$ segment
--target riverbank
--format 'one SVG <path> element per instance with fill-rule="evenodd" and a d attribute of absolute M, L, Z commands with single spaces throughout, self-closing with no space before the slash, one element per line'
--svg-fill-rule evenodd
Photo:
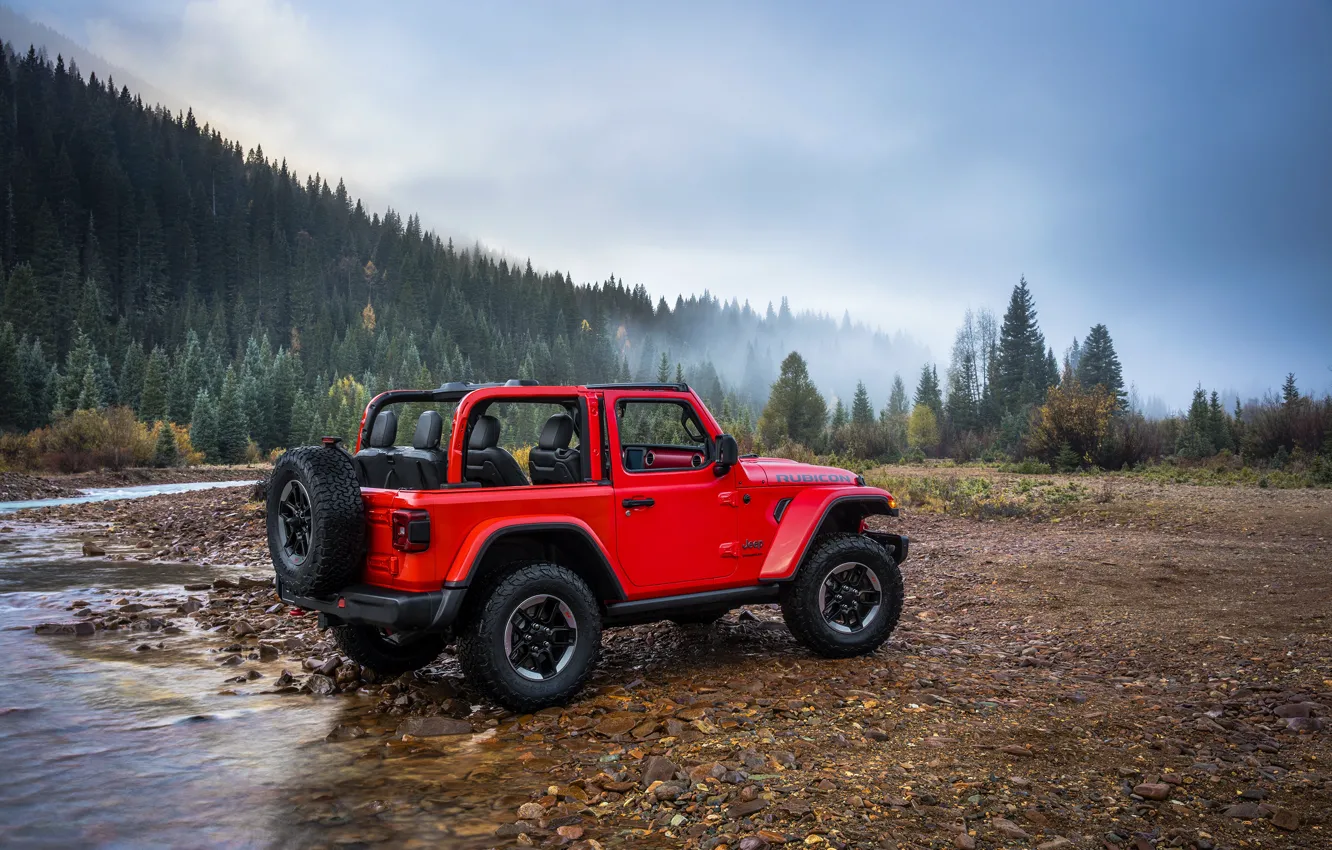
<path fill-rule="evenodd" d="M 386 682 L 338 656 L 310 617 L 291 617 L 269 587 L 262 505 L 246 501 L 244 488 L 22 512 L 22 520 L 78 522 L 92 544 L 118 556 L 242 565 L 252 578 L 191 585 L 160 607 L 150 598 L 70 609 L 65 624 L 152 635 L 174 626 L 207 643 L 217 666 L 218 687 L 236 693 L 317 694 L 359 708 L 328 731 L 328 747 L 351 747 L 379 773 L 375 806 L 359 805 L 364 777 L 330 779 L 292 811 L 324 841 L 402 842 L 437 834 L 440 778 L 451 776 L 457 739 L 474 740 L 521 775 L 479 770 L 468 779 L 501 823 L 457 846 L 600 846 L 738 848 L 797 846 L 1239 848 L 1326 847 L 1332 827 L 1331 729 L 1332 493 L 1188 487 L 1175 485 L 1076 500 L 1076 509 L 1002 520 L 910 512 L 896 523 L 913 537 L 904 620 L 888 646 L 869 658 L 829 662 L 797 647 L 772 607 L 755 606 L 707 628 L 659 624 L 610 630 L 589 690 L 570 706 L 518 718 L 487 704 L 465 684 L 448 652 L 430 670 Z"/>
<path fill-rule="evenodd" d="M 271 471 L 269 463 L 254 465 L 174 467 L 141 467 L 56 475 L 38 475 L 8 471 L 0 472 L 0 502 L 76 497 L 83 489 L 140 486 L 152 484 L 176 483 L 211 482 L 266 478 Z"/>

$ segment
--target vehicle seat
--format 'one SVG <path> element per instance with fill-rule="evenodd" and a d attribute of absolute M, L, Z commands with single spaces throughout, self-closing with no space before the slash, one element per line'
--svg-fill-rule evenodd
<path fill-rule="evenodd" d="M 438 489 L 446 479 L 446 455 L 439 446 L 443 425 L 443 417 L 435 410 L 426 410 L 418 418 L 413 440 L 413 448 L 400 451 L 396 457 L 395 466 L 403 481 L 399 486 L 403 489 Z"/>
<path fill-rule="evenodd" d="M 356 453 L 354 460 L 361 486 L 365 487 L 386 488 L 396 487 L 397 472 L 395 466 L 397 451 L 394 445 L 398 428 L 398 414 L 392 410 L 384 410 L 377 415 L 373 425 L 367 447 Z"/>
<path fill-rule="evenodd" d="M 569 447 L 575 431 L 574 419 L 566 413 L 552 415 L 543 426 L 537 447 L 532 449 L 529 456 L 529 468 L 532 484 L 549 484 L 576 483 L 582 479 L 580 451 Z"/>
<path fill-rule="evenodd" d="M 499 419 L 489 415 L 479 417 L 473 427 L 468 444 L 465 472 L 468 480 L 481 482 L 484 486 L 507 486 L 526 485 L 528 481 L 516 460 L 498 444 L 501 428 Z"/>

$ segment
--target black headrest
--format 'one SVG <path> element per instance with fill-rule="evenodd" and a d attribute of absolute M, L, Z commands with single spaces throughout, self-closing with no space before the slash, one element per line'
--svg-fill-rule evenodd
<path fill-rule="evenodd" d="M 370 437 L 369 446 L 375 448 L 383 448 L 393 446 L 396 439 L 398 427 L 398 417 L 396 412 L 392 410 L 384 410 L 377 414 Z"/>
<path fill-rule="evenodd" d="M 498 444 L 501 426 L 499 420 L 492 416 L 486 415 L 478 418 L 473 427 L 469 442 L 469 449 L 480 450 L 491 448 Z"/>
<path fill-rule="evenodd" d="M 546 449 L 568 448 L 574 433 L 574 421 L 568 414 L 561 413 L 550 416 L 544 425 L 541 432 L 539 442 L 539 448 Z"/>
<path fill-rule="evenodd" d="M 420 415 L 417 422 L 413 440 L 413 448 L 423 450 L 429 450 L 437 448 L 441 437 L 443 422 L 442 417 L 437 411 L 427 410 Z"/>

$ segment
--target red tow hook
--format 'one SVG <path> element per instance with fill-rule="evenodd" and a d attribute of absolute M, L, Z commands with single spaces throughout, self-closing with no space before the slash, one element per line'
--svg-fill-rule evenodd
<path fill-rule="evenodd" d="M 288 615 L 294 617 L 299 617 L 304 616 L 310 612 L 303 609 L 294 607 L 289 610 Z"/>

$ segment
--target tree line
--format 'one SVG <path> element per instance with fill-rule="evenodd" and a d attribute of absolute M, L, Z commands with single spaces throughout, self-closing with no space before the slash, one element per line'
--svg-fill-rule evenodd
<path fill-rule="evenodd" d="M 1219 411 L 1215 398 L 1166 423 L 1147 422 L 1127 406 L 1122 371 L 1108 329 L 1098 323 L 1059 360 L 1043 336 L 1027 281 L 1017 284 L 1001 322 L 987 310 L 965 314 L 945 371 L 926 363 L 909 391 L 901 376 L 873 366 L 858 377 L 845 363 L 899 363 L 917 356 L 911 346 L 850 321 L 791 311 L 785 299 L 763 310 L 704 294 L 669 303 L 614 277 L 589 285 L 446 240 L 422 228 L 419 217 L 373 212 L 316 173 L 303 178 L 256 148 L 247 152 L 189 112 L 176 115 L 30 48 L 23 56 L 5 45 L 0 61 L 0 400 L 0 458 L 18 464 L 49 453 L 63 466 L 89 462 L 91 444 L 133 432 L 134 456 L 237 462 L 329 434 L 353 438 L 366 401 L 390 387 L 432 387 L 446 381 L 528 378 L 554 384 L 625 380 L 684 380 L 697 388 L 723 423 L 751 446 L 773 450 L 788 444 L 865 459 L 942 455 L 962 459 L 1035 456 L 1064 465 L 1120 466 L 1171 454 L 1197 458 L 1220 452 L 1318 451 L 1327 430 L 1326 401 L 1271 406 L 1289 411 L 1287 426 L 1256 421 L 1262 411 Z M 832 389 L 831 406 L 815 385 L 810 353 L 841 365 L 819 380 Z M 880 409 L 871 402 L 872 387 L 887 397 Z"/>

